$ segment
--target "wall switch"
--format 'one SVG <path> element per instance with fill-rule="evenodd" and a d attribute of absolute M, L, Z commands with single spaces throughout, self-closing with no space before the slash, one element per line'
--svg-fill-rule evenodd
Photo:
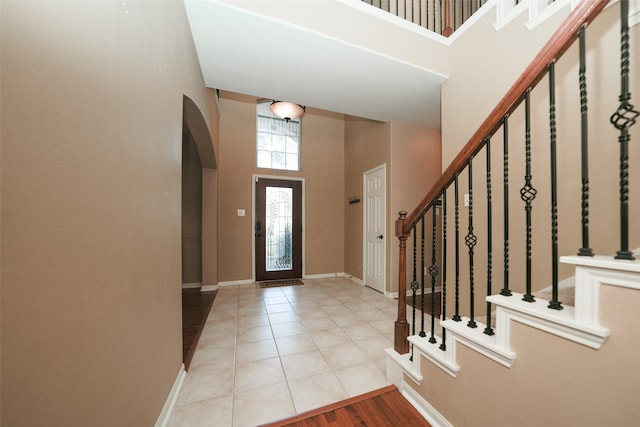
<path fill-rule="evenodd" d="M 469 195 L 467 192 L 465 195 L 464 193 L 464 205 L 465 207 L 469 207 L 470 206 L 470 202 Z"/>
<path fill-rule="evenodd" d="M 237 216 L 240 217 L 244 217 L 245 215 L 245 210 L 243 209 L 237 209 Z"/>

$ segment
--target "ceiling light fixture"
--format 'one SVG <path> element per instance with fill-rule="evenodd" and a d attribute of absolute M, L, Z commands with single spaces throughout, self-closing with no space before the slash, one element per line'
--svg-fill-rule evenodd
<path fill-rule="evenodd" d="M 306 111 L 306 107 L 291 102 L 277 101 L 273 100 L 270 107 L 271 112 L 288 122 L 293 119 L 298 119 L 302 117 Z"/>

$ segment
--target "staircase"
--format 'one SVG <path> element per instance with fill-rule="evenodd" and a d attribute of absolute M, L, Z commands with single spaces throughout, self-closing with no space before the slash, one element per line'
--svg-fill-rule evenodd
<path fill-rule="evenodd" d="M 640 140 L 631 94 L 640 91 L 638 49 L 638 27 L 628 28 L 629 1 L 582 0 L 465 144 L 439 179 L 412 213 L 402 212 L 395 226 L 400 245 L 399 300 L 394 349 L 387 349 L 387 373 L 398 388 L 433 426 L 574 426 L 637 426 L 640 410 L 633 397 L 640 380 L 640 330 L 634 327 L 640 300 L 640 253 L 629 248 L 640 244 L 640 232 L 634 220 L 640 207 L 634 182 L 638 182 L 638 154 L 628 142 Z M 405 304 L 408 298 L 416 298 L 442 288 L 442 316 L 437 318 Z M 452 132 L 443 127 L 443 147 Z M 505 15 L 531 2 L 522 2 Z M 606 56 L 613 51 L 618 59 Z"/>

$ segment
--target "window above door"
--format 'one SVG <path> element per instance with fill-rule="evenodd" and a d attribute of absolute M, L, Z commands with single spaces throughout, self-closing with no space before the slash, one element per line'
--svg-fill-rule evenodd
<path fill-rule="evenodd" d="M 258 168 L 298 171 L 300 170 L 300 119 L 293 119 L 286 121 L 273 115 L 269 108 L 270 102 L 262 102 L 257 104 L 257 116 L 256 155 Z"/>

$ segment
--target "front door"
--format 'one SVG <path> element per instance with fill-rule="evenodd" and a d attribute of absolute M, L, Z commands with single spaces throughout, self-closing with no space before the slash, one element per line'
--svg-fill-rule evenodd
<path fill-rule="evenodd" d="M 256 182 L 255 219 L 255 259 L 256 281 L 285 279 L 302 277 L 302 181 L 258 178 Z"/>
<path fill-rule="evenodd" d="M 364 173 L 364 221 L 364 284 L 381 292 L 385 290 L 386 252 L 385 236 L 386 230 L 386 166 L 382 165 Z"/>

